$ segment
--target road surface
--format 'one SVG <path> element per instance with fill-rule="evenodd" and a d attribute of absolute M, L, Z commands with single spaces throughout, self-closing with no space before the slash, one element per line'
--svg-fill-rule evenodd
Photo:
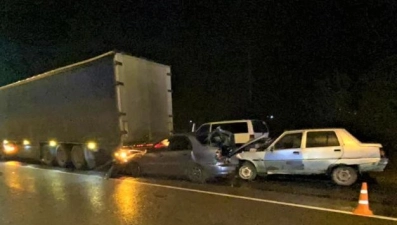
<path fill-rule="evenodd" d="M 312 200 L 306 196 L 298 196 L 292 197 L 287 195 L 279 196 L 284 199 L 274 199 L 275 195 L 264 191 L 241 188 L 233 188 L 220 185 L 199 185 L 178 181 L 172 181 L 156 182 L 151 179 L 113 179 L 105 180 L 96 174 L 88 175 L 40 168 L 15 162 L 2 162 L 0 166 L 0 224 L 31 225 L 47 224 L 68 225 L 72 224 L 77 225 L 123 224 L 166 225 L 187 224 L 191 225 L 269 224 L 285 225 L 296 224 L 363 224 L 397 224 L 396 220 L 385 218 L 371 218 L 352 215 L 338 209 L 321 207 L 328 204 L 323 200 Z M 291 198 L 288 204 L 285 200 L 286 197 Z"/>

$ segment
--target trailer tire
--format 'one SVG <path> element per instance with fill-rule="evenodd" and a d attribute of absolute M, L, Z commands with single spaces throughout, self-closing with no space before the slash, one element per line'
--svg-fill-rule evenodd
<path fill-rule="evenodd" d="M 85 158 L 84 149 L 80 146 L 76 145 L 72 147 L 71 156 L 71 160 L 74 167 L 79 170 L 84 169 L 88 166 L 87 165 Z"/>
<path fill-rule="evenodd" d="M 65 168 L 71 161 L 71 154 L 70 150 L 66 148 L 66 146 L 59 145 L 56 149 L 56 160 L 59 166 Z"/>
<path fill-rule="evenodd" d="M 53 148 L 48 145 L 45 145 L 41 147 L 41 162 L 46 165 L 49 166 L 55 166 L 56 164 L 55 156 L 54 152 L 54 148 Z"/>

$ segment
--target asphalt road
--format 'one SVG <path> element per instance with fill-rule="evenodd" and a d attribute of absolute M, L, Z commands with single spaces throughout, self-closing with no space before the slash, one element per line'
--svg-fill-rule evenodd
<path fill-rule="evenodd" d="M 333 204 L 320 199 L 303 196 L 276 195 L 265 191 L 242 188 L 235 188 L 219 185 L 198 185 L 187 182 L 169 180 L 165 181 L 149 179 L 115 179 L 105 180 L 100 177 L 101 173 L 88 175 L 39 168 L 14 162 L 0 163 L 0 224 L 32 225 L 47 224 L 67 225 L 74 224 L 78 225 L 105 224 L 159 224 L 166 225 L 187 224 L 191 225 L 202 224 L 208 225 L 251 224 L 357 224 L 397 224 L 396 222 L 389 219 L 361 217 L 349 214 L 336 209 L 322 207 Z M 286 198 L 291 202 L 295 201 L 300 203 L 291 204 L 285 202 Z M 285 199 L 274 199 L 275 195 Z M 307 207 L 311 204 L 317 207 Z"/>

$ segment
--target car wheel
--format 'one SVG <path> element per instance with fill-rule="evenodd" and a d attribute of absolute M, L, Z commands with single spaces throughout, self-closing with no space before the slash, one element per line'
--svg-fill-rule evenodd
<path fill-rule="evenodd" d="M 203 167 L 197 164 L 193 164 L 195 165 L 188 166 L 187 171 L 186 169 L 186 174 L 189 180 L 196 183 L 204 183 L 206 182 L 208 178 L 208 174 L 207 173 Z"/>
<path fill-rule="evenodd" d="M 141 168 L 139 164 L 135 162 L 131 162 L 126 165 L 125 170 L 126 174 L 131 176 L 134 177 L 139 177 L 141 174 Z"/>
<path fill-rule="evenodd" d="M 257 171 L 255 167 L 252 163 L 248 162 L 244 162 L 240 167 L 238 171 L 239 177 L 244 180 L 248 180 L 250 181 L 255 179 L 257 175 Z"/>
<path fill-rule="evenodd" d="M 349 186 L 353 184 L 357 181 L 358 177 L 358 172 L 355 168 L 347 166 L 339 166 L 332 170 L 332 180 L 337 184 L 343 186 Z"/>

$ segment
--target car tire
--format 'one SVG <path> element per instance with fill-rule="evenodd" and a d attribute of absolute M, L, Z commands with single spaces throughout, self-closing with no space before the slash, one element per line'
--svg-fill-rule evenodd
<path fill-rule="evenodd" d="M 135 162 L 131 162 L 129 163 L 125 166 L 125 170 L 126 174 L 132 177 L 139 177 L 141 174 L 141 168 L 139 164 Z"/>
<path fill-rule="evenodd" d="M 257 176 L 257 171 L 255 166 L 250 162 L 245 162 L 239 167 L 238 172 L 238 174 L 241 179 L 250 181 L 254 180 Z"/>
<path fill-rule="evenodd" d="M 205 182 L 209 179 L 207 171 L 201 166 L 197 164 L 195 164 L 188 166 L 188 168 L 186 170 L 186 175 L 190 181 L 194 182 L 195 183 L 202 183 L 200 184 L 207 183 Z"/>
<path fill-rule="evenodd" d="M 358 172 L 355 168 L 347 166 L 338 166 L 332 170 L 332 174 L 331 175 L 332 179 L 337 185 L 344 186 L 350 186 L 355 183 L 358 179 Z"/>

